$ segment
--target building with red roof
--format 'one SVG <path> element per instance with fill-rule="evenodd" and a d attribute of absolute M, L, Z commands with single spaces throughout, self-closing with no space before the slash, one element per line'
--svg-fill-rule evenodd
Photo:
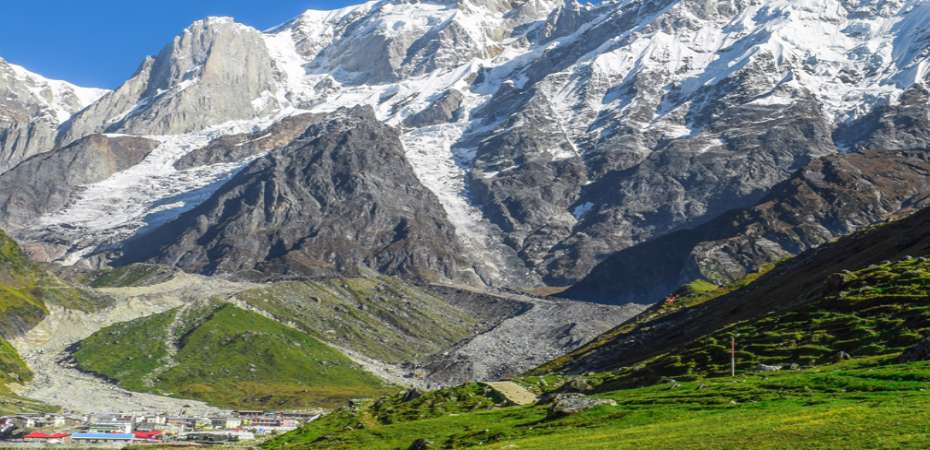
<path fill-rule="evenodd" d="M 32 432 L 24 436 L 25 439 L 63 439 L 71 435 L 67 433 L 54 433 L 50 434 L 41 432 Z"/>

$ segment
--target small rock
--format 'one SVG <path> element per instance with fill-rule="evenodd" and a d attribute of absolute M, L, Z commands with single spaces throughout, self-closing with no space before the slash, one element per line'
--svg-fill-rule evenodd
<path fill-rule="evenodd" d="M 422 438 L 414 441 L 408 448 L 408 450 L 426 450 L 434 448 L 433 443 L 426 439 Z"/>
<path fill-rule="evenodd" d="M 800 365 L 798 363 L 794 363 L 794 362 L 789 365 L 789 369 L 792 370 L 798 370 L 800 369 Z"/>
<path fill-rule="evenodd" d="M 851 359 L 851 355 L 845 351 L 841 351 L 833 355 L 833 361 L 836 362 L 840 362 L 842 361 Z"/>
<path fill-rule="evenodd" d="M 609 405 L 614 406 L 617 404 L 615 400 L 593 398 L 579 393 L 563 393 L 555 396 L 548 412 L 549 418 L 559 417 L 576 414 L 600 405 Z"/>
<path fill-rule="evenodd" d="M 760 363 L 758 367 L 758 371 L 763 372 L 770 372 L 779 371 L 781 370 L 783 366 L 781 365 L 768 365 Z"/>

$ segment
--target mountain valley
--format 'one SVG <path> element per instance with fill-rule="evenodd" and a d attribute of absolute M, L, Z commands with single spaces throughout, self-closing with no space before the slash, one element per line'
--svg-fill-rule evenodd
<path fill-rule="evenodd" d="M 203 17 L 179 32 L 112 91 L 49 79 L 0 58 L 0 414 L 120 415 L 239 420 L 258 410 L 301 418 L 257 443 L 264 448 L 871 448 L 921 448 L 930 445 L 923 412 L 927 403 L 930 263 L 930 2 L 920 0 L 482 0 L 375 0 L 331 10 L 310 10 L 264 31 L 228 17 Z"/>

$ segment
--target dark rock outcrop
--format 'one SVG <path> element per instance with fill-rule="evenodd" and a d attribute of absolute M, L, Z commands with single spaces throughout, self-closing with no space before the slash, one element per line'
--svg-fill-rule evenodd
<path fill-rule="evenodd" d="M 276 123 L 267 129 L 257 132 L 223 136 L 212 141 L 206 146 L 192 151 L 186 154 L 175 162 L 174 167 L 179 170 L 210 164 L 236 162 L 252 156 L 256 156 L 268 151 L 285 146 L 302 134 L 309 126 L 325 118 L 326 115 L 307 113 L 287 117 Z"/>
<path fill-rule="evenodd" d="M 870 114 L 841 128 L 835 133 L 838 140 L 848 142 L 857 149 L 878 150 L 930 150 L 930 90 L 922 84 L 915 84 L 901 95 L 898 103 L 892 106 L 887 105 L 877 108 Z"/>
<path fill-rule="evenodd" d="M 464 97 L 462 93 L 454 89 L 452 89 L 443 93 L 431 103 L 423 110 L 406 118 L 403 123 L 406 127 L 421 127 L 439 124 L 456 120 L 461 113 L 461 108 Z"/>
<path fill-rule="evenodd" d="M 252 162 L 203 204 L 149 234 L 130 240 L 119 263 L 145 260 L 177 266 L 187 271 L 206 273 L 241 273 L 251 271 L 266 273 L 310 275 L 356 274 L 360 265 L 382 272 L 426 280 L 456 278 L 460 253 L 453 230 L 435 196 L 420 184 L 405 158 L 397 131 L 379 122 L 370 108 L 340 110 L 327 120 L 313 124 L 292 144 Z"/>

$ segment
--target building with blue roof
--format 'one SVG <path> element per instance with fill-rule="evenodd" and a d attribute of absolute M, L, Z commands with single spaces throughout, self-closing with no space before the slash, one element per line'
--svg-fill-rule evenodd
<path fill-rule="evenodd" d="M 131 441 L 134 439 L 134 435 L 130 433 L 74 433 L 70 436 L 72 440 L 95 441 Z"/>

